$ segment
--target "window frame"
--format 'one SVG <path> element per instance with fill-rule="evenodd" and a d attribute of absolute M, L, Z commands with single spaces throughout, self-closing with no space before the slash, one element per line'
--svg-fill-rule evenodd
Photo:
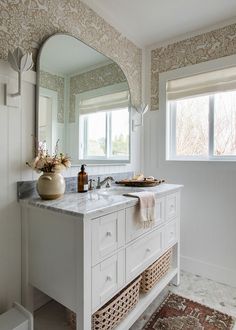
<path fill-rule="evenodd" d="M 121 158 L 114 158 L 98 157 L 100 156 L 95 157 L 85 158 L 83 154 L 83 149 L 81 145 L 81 141 L 83 141 L 84 130 L 83 129 L 81 123 L 79 111 L 76 110 L 76 125 L 79 126 L 79 133 L 76 137 L 79 142 L 78 144 L 79 146 L 76 157 L 76 161 L 83 162 L 87 164 L 93 166 L 108 165 L 122 165 L 131 164 L 132 158 L 132 130 L 131 131 L 132 125 L 132 108 L 131 103 L 128 105 L 129 121 L 129 154 L 127 159 Z M 119 91 L 123 91 L 127 89 L 127 83 L 120 83 L 115 85 L 115 90 L 114 85 L 105 87 L 99 88 L 94 91 L 89 91 L 80 93 L 75 95 L 75 108 L 78 109 L 80 100 L 102 95 L 102 94 L 111 93 Z"/>
<path fill-rule="evenodd" d="M 169 122 L 167 122 L 167 129 L 169 133 L 169 146 L 167 146 L 168 152 L 168 160 L 195 160 L 193 161 L 202 160 L 218 161 L 227 160 L 236 161 L 236 155 L 226 155 L 220 156 L 214 155 L 214 125 L 215 109 L 214 96 L 220 93 L 219 91 L 218 93 L 206 95 L 209 99 L 208 114 L 208 156 L 177 156 L 176 153 L 176 101 L 169 101 L 167 105 L 167 110 L 169 113 Z M 198 96 L 196 94 L 193 98 Z M 227 92 L 226 90 L 221 93 Z"/>
<path fill-rule="evenodd" d="M 40 86 L 39 100 L 41 96 L 50 99 L 51 101 L 51 113 L 49 123 L 50 121 L 50 125 L 48 125 L 47 134 L 49 138 L 47 140 L 47 148 L 48 152 L 52 154 L 56 150 L 54 150 L 58 137 L 56 126 L 57 122 L 58 100 L 58 93 L 55 91 L 47 88 L 41 87 Z M 39 121 L 40 113 L 38 113 L 38 119 L 37 117 L 38 127 L 38 140 L 40 140 L 40 125 Z"/>
<path fill-rule="evenodd" d="M 127 158 L 116 156 L 112 156 L 112 121 L 112 113 L 115 111 L 103 111 L 106 115 L 105 136 L 105 143 L 106 155 L 104 156 L 89 156 L 87 153 L 88 134 L 87 136 L 88 128 L 88 119 L 87 115 L 80 115 L 81 120 L 80 121 L 80 129 L 82 133 L 82 140 L 84 141 L 84 145 L 83 149 L 82 146 L 79 151 L 79 155 L 83 155 L 82 160 L 79 156 L 79 159 L 84 161 L 88 163 L 88 161 L 93 163 L 99 161 L 104 162 L 129 163 L 130 161 L 130 146 L 131 118 L 130 107 L 127 108 L 129 119 L 129 153 L 127 157 Z M 122 109 L 125 110 L 125 108 Z"/>
<path fill-rule="evenodd" d="M 219 70 L 236 66 L 236 55 L 229 56 L 189 66 L 165 72 L 159 74 L 159 103 L 160 119 L 163 125 L 161 125 L 159 134 L 164 136 L 164 142 L 165 143 L 161 144 L 159 153 L 163 154 L 165 162 L 209 162 L 236 162 L 236 156 L 217 156 L 213 155 L 214 146 L 213 145 L 213 141 L 214 135 L 209 136 L 209 156 L 207 157 L 194 156 L 176 157 L 171 156 L 170 151 L 170 112 L 168 108 L 167 92 L 166 87 L 169 80 L 188 77 L 195 74 L 205 73 L 216 70 Z M 209 114 L 209 126 L 213 132 L 214 130 L 214 113 Z"/>

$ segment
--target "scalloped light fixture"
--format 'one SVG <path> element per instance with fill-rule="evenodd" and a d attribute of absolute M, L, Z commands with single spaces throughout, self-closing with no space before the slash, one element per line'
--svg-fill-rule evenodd
<path fill-rule="evenodd" d="M 141 122 L 137 124 L 133 121 L 135 120 L 132 120 L 132 127 L 133 131 L 136 127 L 142 127 L 143 125 L 143 117 L 145 113 L 149 110 L 149 105 L 145 104 L 141 104 L 141 105 L 137 107 L 133 107 L 140 116 L 141 117 L 140 121 Z"/>
<path fill-rule="evenodd" d="M 8 54 L 8 61 L 12 69 L 18 73 L 18 92 L 10 95 L 13 97 L 19 96 L 21 95 L 22 77 L 22 73 L 30 70 L 33 66 L 32 53 L 28 53 L 24 54 L 20 47 L 17 47 L 13 52 L 9 51 Z"/>

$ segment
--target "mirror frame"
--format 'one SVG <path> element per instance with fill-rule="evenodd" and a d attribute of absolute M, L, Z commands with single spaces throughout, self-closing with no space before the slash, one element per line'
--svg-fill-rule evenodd
<path fill-rule="evenodd" d="M 39 101 L 40 91 L 40 62 L 43 50 L 47 42 L 52 38 L 56 36 L 67 36 L 71 37 L 75 39 L 94 50 L 102 55 L 106 57 L 115 63 L 120 67 L 121 66 L 112 59 L 86 43 L 78 38 L 69 33 L 65 32 L 59 32 L 50 36 L 44 40 L 39 49 L 36 64 L 36 95 L 35 102 L 36 100 L 35 113 L 35 152 L 37 157 L 37 147 L 39 139 L 39 130 L 38 126 L 39 120 Z M 71 167 L 77 167 L 84 163 L 88 165 L 95 166 L 108 165 L 106 166 L 113 165 L 125 165 L 131 163 L 132 141 L 131 142 L 132 134 L 132 98 L 129 83 L 127 78 L 122 68 L 120 68 L 125 76 L 127 81 L 128 88 L 130 96 L 129 117 L 129 156 L 127 160 L 112 160 L 104 159 L 99 160 L 93 159 L 95 160 L 89 159 L 90 160 L 82 159 L 78 159 L 77 163 L 72 163 Z"/>

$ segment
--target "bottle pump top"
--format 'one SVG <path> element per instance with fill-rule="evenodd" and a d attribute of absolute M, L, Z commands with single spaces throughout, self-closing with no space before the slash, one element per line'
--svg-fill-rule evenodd
<path fill-rule="evenodd" d="M 86 164 L 82 164 L 81 169 L 82 173 L 83 171 L 84 173 L 85 169 Z"/>

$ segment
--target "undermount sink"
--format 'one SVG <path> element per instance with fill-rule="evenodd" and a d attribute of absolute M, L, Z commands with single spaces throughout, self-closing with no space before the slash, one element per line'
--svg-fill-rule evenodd
<path fill-rule="evenodd" d="M 101 189 L 96 191 L 98 194 L 106 196 L 113 195 L 123 195 L 129 193 L 140 191 L 144 191 L 144 190 L 139 188 L 121 187 L 116 187 L 112 188 L 101 188 Z"/>

